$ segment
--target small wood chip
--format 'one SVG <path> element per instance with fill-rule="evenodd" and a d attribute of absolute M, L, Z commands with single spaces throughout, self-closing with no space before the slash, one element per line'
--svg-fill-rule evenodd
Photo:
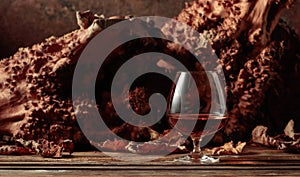
<path fill-rule="evenodd" d="M 233 141 L 226 143 L 222 146 L 218 147 L 215 147 L 211 149 L 206 149 L 205 151 L 209 153 L 211 155 L 226 155 L 237 154 L 241 154 L 246 144 L 246 142 L 239 142 L 236 144 L 233 143 Z"/>

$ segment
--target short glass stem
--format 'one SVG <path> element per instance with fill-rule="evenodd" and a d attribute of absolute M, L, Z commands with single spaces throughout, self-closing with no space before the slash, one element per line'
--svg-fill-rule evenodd
<path fill-rule="evenodd" d="M 195 160 L 202 159 L 200 158 L 204 155 L 203 154 L 201 150 L 200 143 L 201 141 L 201 137 L 192 137 L 193 145 L 193 150 L 190 154 L 189 156 L 193 159 Z"/>
<path fill-rule="evenodd" d="M 201 146 L 200 148 L 201 137 L 194 137 L 192 138 L 193 142 L 193 153 L 201 153 Z"/>

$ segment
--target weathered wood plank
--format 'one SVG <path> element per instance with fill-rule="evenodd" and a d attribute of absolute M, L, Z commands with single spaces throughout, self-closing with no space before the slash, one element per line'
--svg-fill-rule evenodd
<path fill-rule="evenodd" d="M 116 160 L 109 156 L 111 154 L 115 154 L 117 153 L 85 152 L 76 152 L 70 156 L 66 156 L 62 159 L 44 158 L 37 156 L 0 156 L 0 176 L 28 176 L 32 177 L 37 176 L 118 176 L 151 176 L 155 175 L 164 176 L 222 176 L 262 176 L 266 175 L 279 176 L 300 176 L 300 154 L 287 153 L 279 150 L 262 147 L 247 147 L 241 155 L 226 155 L 220 156 L 221 162 L 216 164 L 205 165 L 196 163 L 191 163 L 169 162 L 174 158 L 181 156 L 182 154 L 177 154 L 169 155 L 157 160 L 142 163 L 131 161 L 127 162 Z M 131 155 L 127 153 L 119 153 L 126 157 Z"/>

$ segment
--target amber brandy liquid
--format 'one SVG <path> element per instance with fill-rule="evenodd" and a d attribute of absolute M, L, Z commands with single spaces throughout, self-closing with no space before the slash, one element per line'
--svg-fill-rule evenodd
<path fill-rule="evenodd" d="M 194 136 L 200 136 L 203 134 L 208 135 L 216 132 L 224 126 L 224 120 L 228 117 L 212 114 L 168 114 L 167 116 L 170 124 L 173 127 L 183 134 L 189 136 L 189 135 Z"/>

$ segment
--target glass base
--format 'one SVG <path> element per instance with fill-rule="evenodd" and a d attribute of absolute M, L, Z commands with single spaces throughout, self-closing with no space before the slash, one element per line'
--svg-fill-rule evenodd
<path fill-rule="evenodd" d="M 174 159 L 173 162 L 191 163 L 195 163 L 206 164 L 216 163 L 220 162 L 219 158 L 207 156 L 208 155 L 201 155 L 195 156 L 195 154 L 190 154 L 192 155 L 186 155 L 186 156 Z"/>

